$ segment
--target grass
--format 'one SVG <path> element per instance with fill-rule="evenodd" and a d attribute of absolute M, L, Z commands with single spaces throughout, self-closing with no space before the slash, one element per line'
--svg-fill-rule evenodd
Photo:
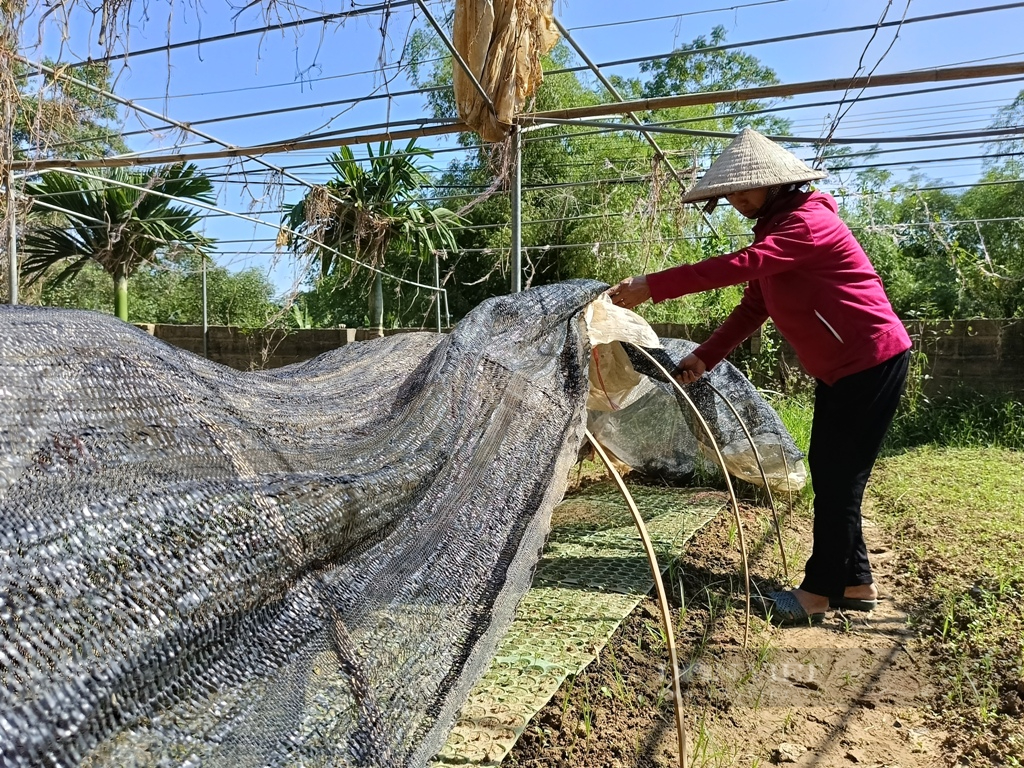
<path fill-rule="evenodd" d="M 889 449 L 929 444 L 956 447 L 996 446 L 1024 451 L 1024 403 L 1009 397 L 983 397 L 967 391 L 956 392 L 940 399 L 930 399 L 917 390 L 916 384 L 911 383 L 887 441 Z"/>
<path fill-rule="evenodd" d="M 906 565 L 913 620 L 937 670 L 942 694 L 937 705 L 948 719 L 959 722 L 962 743 L 957 745 L 966 758 L 1015 765 L 1024 751 L 1024 564 L 1024 454 L 1003 448 L 924 446 L 881 460 L 868 489 L 874 504 L 874 519 L 888 531 Z"/>
<path fill-rule="evenodd" d="M 958 744 L 952 746 L 967 763 L 1024 764 L 1024 537 L 1024 404 L 1012 398 L 981 397 L 962 391 L 940 399 L 929 399 L 912 379 L 868 488 L 875 520 L 887 530 L 907 571 L 906 600 L 914 606 L 911 617 L 935 667 L 942 698 L 935 705 L 945 718 L 957 723 Z M 789 397 L 773 404 L 798 446 L 807 451 L 812 413 L 809 396 Z M 809 505 L 812 495 L 807 488 L 800 500 Z"/>
<path fill-rule="evenodd" d="M 905 394 L 886 441 L 884 452 L 891 453 L 923 445 L 937 445 L 962 448 L 992 446 L 1024 451 L 1024 401 L 1011 397 L 982 396 L 966 390 L 957 391 L 940 398 L 929 397 L 922 391 L 920 379 L 911 376 Z M 809 445 L 814 398 L 809 390 L 800 394 L 783 397 L 766 396 L 800 449 L 806 452 Z"/>
<path fill-rule="evenodd" d="M 737 765 L 737 759 L 739 750 L 737 746 L 724 744 L 715 739 L 709 726 L 707 715 L 703 714 L 696 723 L 694 732 L 691 736 L 693 743 L 690 765 L 694 768 L 725 768 Z"/>
<path fill-rule="evenodd" d="M 808 395 L 799 397 L 786 397 L 771 403 L 799 449 L 805 453 L 809 445 L 811 429 L 812 409 L 812 400 Z"/>
<path fill-rule="evenodd" d="M 892 539 L 902 571 L 897 593 L 911 607 L 910 619 L 923 644 L 939 698 L 934 703 L 955 742 L 947 745 L 961 764 L 1024 765 L 1024 406 L 1019 400 L 980 397 L 961 392 L 940 400 L 929 399 L 913 382 L 906 394 L 868 489 L 872 517 Z M 812 412 L 812 400 L 806 392 L 771 402 L 801 450 L 808 449 Z M 716 765 L 731 758 L 727 751 L 715 747 L 703 723 L 697 727 L 695 764 Z M 765 642 L 750 650 L 753 669 L 770 662 L 771 646 Z M 812 494 L 809 486 L 795 498 L 796 516 L 809 516 Z M 803 554 L 788 550 L 791 567 L 799 572 Z M 707 610 L 713 616 L 721 606 L 708 603 Z M 697 642 L 699 650 L 707 641 L 706 636 Z"/>

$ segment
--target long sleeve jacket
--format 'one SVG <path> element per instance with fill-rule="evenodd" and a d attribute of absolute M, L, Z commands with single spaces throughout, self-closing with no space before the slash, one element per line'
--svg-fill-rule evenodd
<path fill-rule="evenodd" d="M 718 329 L 694 352 L 710 370 L 770 317 L 783 337 L 792 345 L 807 373 L 829 385 L 845 376 L 865 370 L 907 350 L 912 345 L 906 329 L 893 310 L 879 278 L 859 243 L 838 215 L 836 201 L 828 194 L 812 192 L 797 194 L 787 207 L 756 222 L 753 244 L 741 250 L 690 265 L 683 265 L 646 276 L 654 302 L 746 282 L 742 300 Z"/>

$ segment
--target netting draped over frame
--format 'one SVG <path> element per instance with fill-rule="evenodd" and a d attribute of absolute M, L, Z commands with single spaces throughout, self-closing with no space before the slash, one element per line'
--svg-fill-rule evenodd
<path fill-rule="evenodd" d="M 310 361 L 270 371 L 240 373 L 173 347 L 113 318 L 85 311 L 0 307 L 0 766 L 424 766 L 438 750 L 472 683 L 481 675 L 529 583 L 551 520 L 582 442 L 593 386 L 588 370 L 647 393 L 610 417 L 641 407 L 644 417 L 628 426 L 649 451 L 678 452 L 657 428 L 681 418 L 670 395 L 651 401 L 662 385 L 596 365 L 590 351 L 632 339 L 645 345 L 658 340 L 639 317 L 594 300 L 606 285 L 578 280 L 488 300 L 448 334 L 414 333 L 346 346 Z M 720 438 L 738 445 L 735 428 L 698 382 L 689 388 Z M 777 436 L 763 404 L 745 404 L 749 391 L 715 379 L 765 436 Z M 671 365 L 689 349 L 665 339 L 668 350 L 653 350 Z M 652 374 L 651 365 L 630 354 L 635 369 Z"/>
<path fill-rule="evenodd" d="M 302 364 L 265 372 L 239 373 L 164 344 L 112 318 L 86 312 L 4 307 L 0 312 L 0 650 L 0 765 L 422 766 L 431 758 L 530 583 L 530 576 L 584 433 L 588 358 L 581 313 L 604 285 L 577 281 L 486 301 L 449 335 L 408 334 L 345 347 Z"/>
<path fill-rule="evenodd" d="M 453 62 L 453 84 L 459 116 L 486 141 L 496 142 L 503 140 L 526 101 L 543 81 L 541 58 L 557 43 L 558 35 L 553 18 L 553 0 L 456 0 L 452 42 L 494 105 L 494 114 L 457 62 Z"/>
<path fill-rule="evenodd" d="M 627 346 L 625 352 L 637 371 L 651 376 L 626 399 L 609 406 L 593 407 L 601 382 L 594 383 L 588 420 L 591 434 L 621 461 L 636 471 L 653 479 L 673 483 L 689 482 L 699 467 L 713 474 L 719 470 L 712 445 L 691 410 L 647 359 Z M 778 415 L 746 377 L 731 363 L 723 361 L 685 389 L 714 435 L 730 474 L 756 485 L 764 485 L 758 465 L 758 455 L 772 490 L 797 491 L 805 485 L 807 478 L 803 457 Z M 661 339 L 661 349 L 651 351 L 669 371 L 698 346 L 694 342 L 680 339 Z M 757 447 L 757 454 L 727 400 L 739 414 Z"/>

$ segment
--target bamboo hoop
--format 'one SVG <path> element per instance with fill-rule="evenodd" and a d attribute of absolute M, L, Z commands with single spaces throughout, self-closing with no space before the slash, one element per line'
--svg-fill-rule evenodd
<path fill-rule="evenodd" d="M 679 676 L 679 668 L 670 607 L 661 574 L 661 569 L 644 521 L 634 500 L 607 453 L 588 429 L 585 433 L 588 439 L 612 476 L 625 500 L 639 532 L 652 573 L 659 604 L 671 669 L 680 768 L 688 768 L 688 747 L 682 707 L 682 694 Z"/>
<path fill-rule="evenodd" d="M 660 363 L 646 350 L 638 345 L 629 343 L 651 361 L 689 405 L 706 433 L 713 447 L 724 477 L 731 502 L 737 527 L 739 545 L 743 569 L 745 593 L 745 607 L 743 645 L 744 649 L 748 646 L 751 609 L 751 582 L 745 536 L 736 495 L 724 459 L 717 442 L 709 426 L 686 391 L 682 387 Z"/>
<path fill-rule="evenodd" d="M 770 488 L 767 477 L 759 450 L 745 422 L 731 402 L 708 380 L 707 384 L 729 409 L 741 427 L 754 453 L 760 474 L 767 494 L 775 528 L 785 577 L 788 583 L 789 577 L 789 571 L 779 517 L 774 497 Z M 785 449 L 780 438 L 779 444 L 785 461 Z M 789 479 L 787 471 L 787 484 Z"/>

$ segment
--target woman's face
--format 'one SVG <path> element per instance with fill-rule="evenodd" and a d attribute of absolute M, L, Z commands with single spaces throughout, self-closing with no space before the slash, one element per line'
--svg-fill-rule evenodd
<path fill-rule="evenodd" d="M 769 187 L 763 187 L 754 189 L 741 191 L 730 194 L 726 196 L 726 200 L 741 214 L 746 217 L 751 219 L 756 218 L 756 214 L 764 205 Z"/>

